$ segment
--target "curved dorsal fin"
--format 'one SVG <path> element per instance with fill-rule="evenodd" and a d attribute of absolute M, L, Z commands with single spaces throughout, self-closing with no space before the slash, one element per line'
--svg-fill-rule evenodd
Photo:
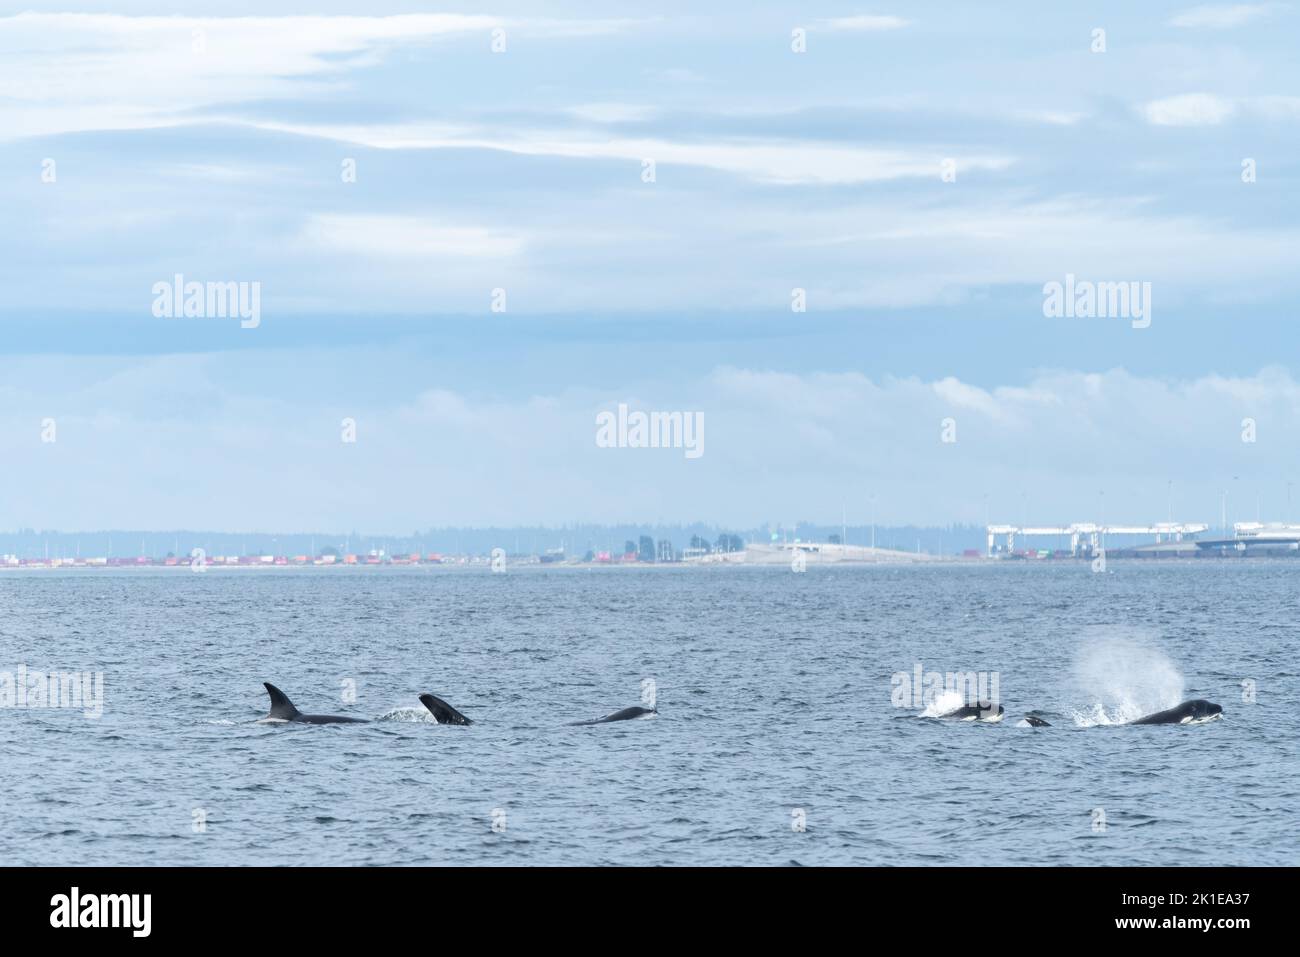
<path fill-rule="evenodd" d="M 438 724 L 470 725 L 472 721 L 466 717 L 445 701 L 431 694 L 420 694 L 419 699 L 433 715 Z"/>
<path fill-rule="evenodd" d="M 271 708 L 267 718 L 290 720 L 301 713 L 298 710 L 283 692 L 268 682 L 264 682 L 264 686 L 269 694 L 271 702 Z"/>

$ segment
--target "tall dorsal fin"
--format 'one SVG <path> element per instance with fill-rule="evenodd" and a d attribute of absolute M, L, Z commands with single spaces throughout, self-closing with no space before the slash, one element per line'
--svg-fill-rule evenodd
<path fill-rule="evenodd" d="M 271 708 L 267 718 L 290 720 L 300 714 L 298 710 L 283 692 L 268 682 L 264 682 L 264 686 L 269 694 L 271 702 Z"/>
<path fill-rule="evenodd" d="M 432 714 L 437 722 L 441 724 L 468 725 L 473 722 L 445 701 L 431 694 L 420 694 L 419 699 Z"/>

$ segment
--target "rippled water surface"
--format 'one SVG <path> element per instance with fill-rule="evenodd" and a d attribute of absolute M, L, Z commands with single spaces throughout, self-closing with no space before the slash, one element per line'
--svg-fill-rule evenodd
<path fill-rule="evenodd" d="M 98 720 L 72 709 L 0 709 L 0 841 L 9 864 L 789 864 L 1295 864 L 1300 789 L 1297 562 L 1175 564 L 1111 563 L 1110 574 L 1093 575 L 1086 564 L 778 569 L 774 568 L 511 568 L 504 576 L 473 569 L 44 570 L 0 573 L 0 671 L 103 671 L 106 703 Z M 995 672 L 1008 719 L 997 725 L 930 720 L 891 705 L 893 674 L 923 670 Z M 1106 722 L 1198 696 L 1223 704 L 1226 719 L 1198 727 L 1113 725 Z M 279 685 L 302 710 L 381 719 L 367 725 L 266 725 L 264 679 Z M 589 727 L 565 725 L 639 703 L 644 678 L 656 681 L 658 718 Z M 416 698 L 424 690 L 440 695 L 478 722 L 469 728 L 429 724 Z M 1052 727 L 1016 727 L 1018 717 L 1035 708 Z M 1244 679 L 1255 681 L 1255 703 L 1243 702 Z M 356 682 L 356 704 L 342 701 L 346 681 Z"/>

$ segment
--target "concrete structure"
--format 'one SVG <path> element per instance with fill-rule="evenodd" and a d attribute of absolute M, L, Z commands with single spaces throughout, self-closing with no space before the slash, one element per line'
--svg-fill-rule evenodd
<path fill-rule="evenodd" d="M 1234 538 L 1249 545 L 1253 543 L 1266 544 L 1290 544 L 1300 542 L 1300 525 L 1283 523 L 1240 522 L 1234 524 Z"/>
<path fill-rule="evenodd" d="M 803 565 L 854 563 L 920 563 L 942 561 L 942 557 L 924 553 L 874 547 L 813 542 L 790 542 L 767 544 L 748 544 L 743 552 L 724 554 L 716 553 L 707 560 L 727 562 L 741 562 L 752 565 L 791 565 L 802 556 Z"/>
<path fill-rule="evenodd" d="M 1241 522 L 1233 524 L 1233 537 L 1196 541 L 1197 548 L 1207 551 L 1221 551 L 1232 549 L 1239 553 L 1291 551 L 1300 550 L 1300 525 L 1280 523 Z"/>
<path fill-rule="evenodd" d="M 1166 522 L 1142 526 L 1103 525 L 1091 523 L 1076 523 L 1064 526 L 1033 526 L 987 525 L 987 554 L 992 557 L 997 536 L 1006 535 L 1006 551 L 1014 551 L 1016 536 L 1070 536 L 1070 555 L 1078 555 L 1081 540 L 1086 539 L 1092 552 L 1100 549 L 1104 535 L 1154 534 L 1157 543 L 1167 540 L 1181 542 L 1184 535 L 1194 535 L 1208 530 L 1209 525 Z"/>

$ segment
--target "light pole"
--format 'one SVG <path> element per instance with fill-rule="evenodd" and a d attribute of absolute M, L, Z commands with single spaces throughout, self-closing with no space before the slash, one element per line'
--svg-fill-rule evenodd
<path fill-rule="evenodd" d="M 1105 541 L 1104 536 L 1105 532 L 1104 515 L 1104 490 L 1099 490 L 1099 509 L 1098 524 L 1099 528 L 1098 532 L 1100 549 L 1104 554 Z"/>

